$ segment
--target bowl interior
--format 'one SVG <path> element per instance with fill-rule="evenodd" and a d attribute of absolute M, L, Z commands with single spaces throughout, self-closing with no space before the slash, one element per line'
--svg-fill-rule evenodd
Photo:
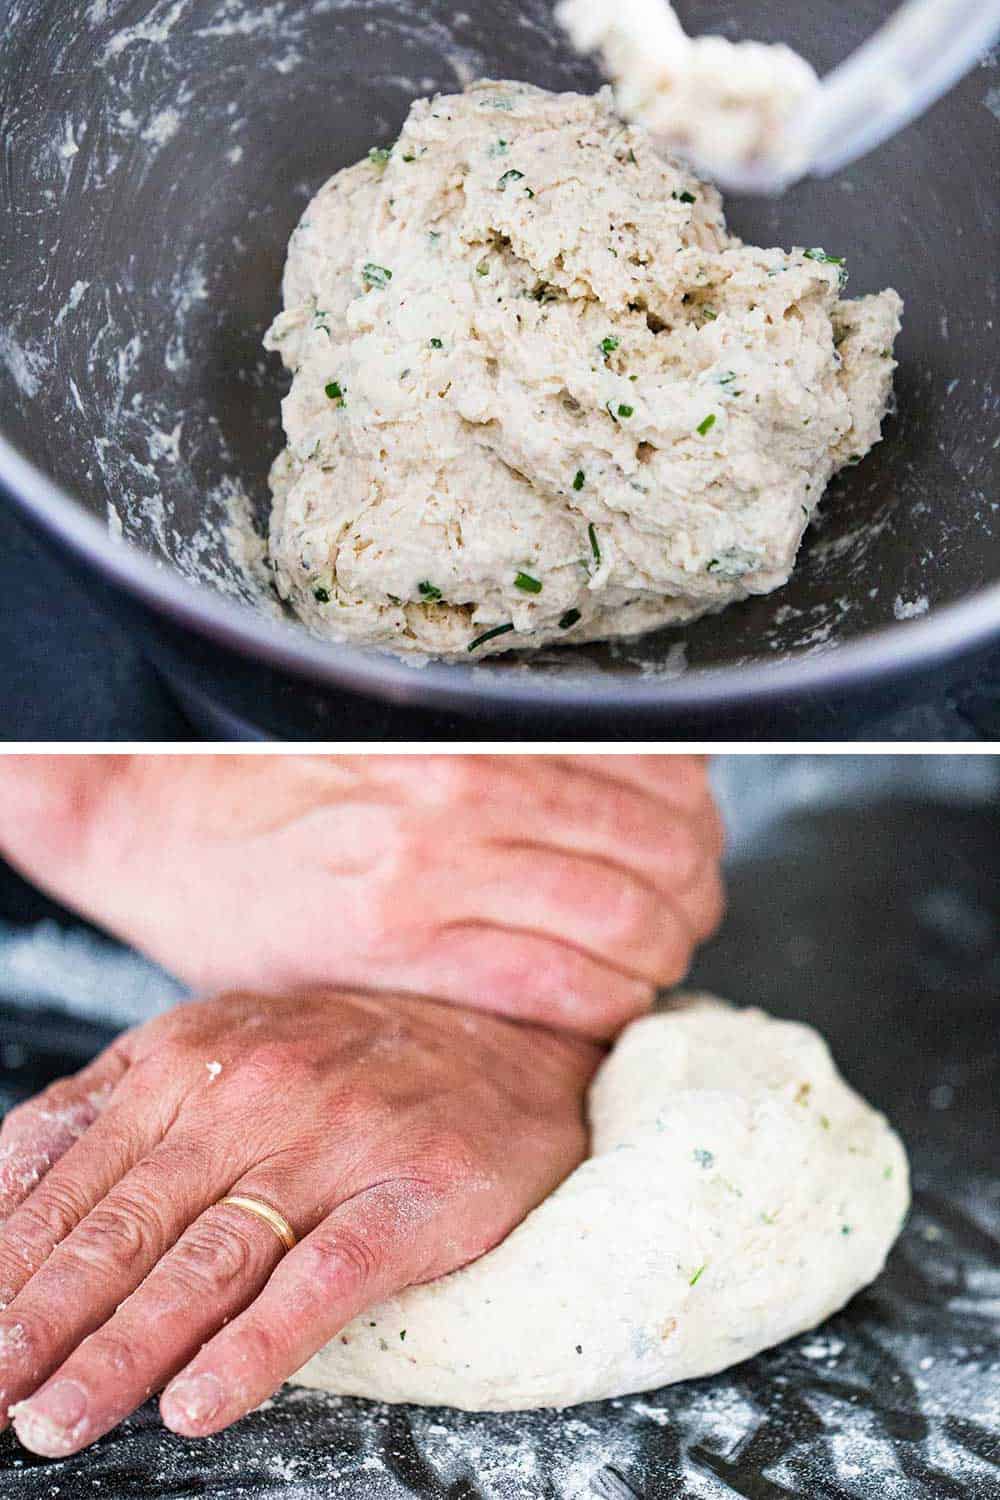
<path fill-rule="evenodd" d="M 0 181 L 0 421 L 13 444 L 130 542 L 202 586 L 234 597 L 251 609 L 277 610 L 240 561 L 245 518 L 267 521 L 267 469 L 281 442 L 279 406 L 286 378 L 260 342 L 277 306 L 286 241 L 307 199 L 332 172 L 395 136 L 413 98 L 484 75 L 524 78 L 552 88 L 594 88 L 598 75 L 568 50 L 544 0 L 397 0 L 278 0 L 255 6 L 224 0 L 0 0 L 5 43 L 0 63 L 0 113 L 5 157 Z M 745 239 L 763 244 L 820 244 L 849 256 L 853 295 L 895 284 L 907 303 L 897 382 L 899 412 L 870 459 L 834 482 L 788 587 L 700 623 L 620 645 L 560 649 L 528 662 L 507 658 L 476 670 L 561 673 L 610 673 L 669 679 L 682 671 L 829 649 L 871 630 L 967 597 L 1000 577 L 995 392 L 997 230 L 995 177 L 1000 73 L 989 59 L 926 117 L 847 174 L 800 186 L 780 201 L 730 200 L 729 221 Z M 889 0 L 810 0 L 800 8 L 768 1 L 692 0 L 679 7 L 688 28 L 790 42 L 825 73 L 894 8 Z"/>

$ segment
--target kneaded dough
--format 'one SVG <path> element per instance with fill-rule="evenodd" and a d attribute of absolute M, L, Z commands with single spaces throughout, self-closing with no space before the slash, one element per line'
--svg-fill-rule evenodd
<path fill-rule="evenodd" d="M 707 996 L 692 996 L 684 1008 L 638 1021 L 626 1029 L 590 1090 L 591 1156 L 497 1247 L 471 1265 L 431 1284 L 411 1289 L 357 1318 L 296 1375 L 296 1383 L 385 1401 L 499 1410 L 566 1405 L 622 1395 L 716 1372 L 821 1322 L 880 1273 L 909 1203 L 907 1156 L 890 1126 L 838 1075 L 822 1037 L 806 1026 L 774 1020 L 759 1010 L 736 1011 Z"/>
<path fill-rule="evenodd" d="M 288 444 L 273 468 L 270 554 L 279 591 L 316 633 L 441 657 L 622 636 L 690 619 L 783 584 L 830 476 L 877 443 L 890 395 L 901 303 L 895 291 L 844 302 L 842 262 L 822 249 L 755 249 L 728 234 L 718 192 L 654 150 L 647 136 L 616 117 L 609 96 L 556 95 L 525 84 L 482 82 L 459 95 L 416 102 L 396 146 L 333 176 L 310 204 L 292 239 L 284 279 L 285 308 L 266 337 L 295 377 L 282 409 Z"/>
<path fill-rule="evenodd" d="M 733 42 L 719 35 L 688 38 L 668 0 L 562 0 L 555 13 L 579 51 L 599 50 L 607 73 L 614 82 L 616 105 L 622 116 L 645 126 L 663 148 L 678 152 L 699 171 L 727 186 L 763 159 L 781 174 L 793 175 L 803 148 L 793 128 L 818 89 L 820 81 L 811 65 L 788 46 L 750 41 Z"/>

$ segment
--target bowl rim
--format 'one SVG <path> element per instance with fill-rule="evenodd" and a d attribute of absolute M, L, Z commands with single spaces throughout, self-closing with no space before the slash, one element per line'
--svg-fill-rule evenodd
<path fill-rule="evenodd" d="M 1000 637 L 1000 582 L 988 585 L 966 599 L 940 607 L 922 618 L 883 626 L 839 647 L 743 665 L 691 669 L 667 680 L 598 675 L 561 680 L 545 673 L 532 680 L 529 674 L 462 670 L 442 661 L 417 667 L 387 652 L 323 641 L 291 623 L 277 622 L 195 584 L 127 542 L 117 541 L 64 487 L 35 465 L 0 431 L 0 491 L 53 538 L 104 578 L 174 622 L 248 657 L 307 679 L 396 703 L 468 710 L 478 705 L 576 714 L 599 709 L 640 713 L 740 708 L 819 693 L 841 692 L 891 677 L 900 678 L 968 654 Z"/>

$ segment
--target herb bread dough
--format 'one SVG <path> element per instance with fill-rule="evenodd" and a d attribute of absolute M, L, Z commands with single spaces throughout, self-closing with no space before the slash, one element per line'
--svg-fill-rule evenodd
<path fill-rule="evenodd" d="M 496 1248 L 461 1271 L 414 1288 L 360 1316 L 296 1375 L 295 1383 L 387 1401 L 495 1410 L 567 1405 L 631 1393 L 718 1371 L 821 1322 L 879 1274 L 908 1208 L 908 1169 L 903 1147 L 886 1122 L 842 1080 L 817 1032 L 752 1010 L 735 1011 L 706 996 L 695 996 L 681 1009 L 638 1021 L 627 1029 L 598 1073 L 590 1091 L 591 1156 Z"/>
<path fill-rule="evenodd" d="M 288 445 L 274 465 L 270 553 L 279 592 L 318 634 L 441 656 L 623 636 L 694 618 L 781 585 L 790 574 L 802 535 L 832 474 L 872 448 L 889 401 L 901 303 L 895 291 L 844 302 L 842 263 L 821 250 L 755 249 L 727 233 L 718 192 L 652 149 L 647 135 L 617 119 L 607 90 L 595 97 L 556 95 L 524 84 L 483 82 L 458 95 L 416 102 L 396 146 L 335 175 L 311 202 L 292 238 L 284 280 L 284 309 L 267 336 L 295 377 L 282 409 Z"/>

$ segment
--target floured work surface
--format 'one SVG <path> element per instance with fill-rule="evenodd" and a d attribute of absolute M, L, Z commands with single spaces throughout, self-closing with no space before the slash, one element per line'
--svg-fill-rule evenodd
<path fill-rule="evenodd" d="M 212 1440 L 187 1443 L 164 1432 L 153 1403 L 89 1451 L 57 1465 L 28 1456 L 7 1433 L 0 1438 L 0 1492 L 16 1500 L 80 1500 L 84 1497 L 286 1497 L 290 1500 L 602 1500 L 777 1500 L 784 1496 L 866 1500 L 988 1500 L 1000 1487 L 1000 1340 L 997 1332 L 1000 1232 L 996 1082 L 1000 1066 L 994 1009 L 1000 985 L 1000 810 L 885 803 L 848 812 L 799 813 L 756 833 L 756 857 L 734 868 L 727 932 L 700 961 L 692 982 L 739 994 L 822 1029 L 848 1079 L 882 1106 L 908 1143 L 914 1174 L 915 1210 L 881 1280 L 822 1328 L 718 1376 L 641 1396 L 554 1413 L 484 1415 L 377 1405 L 291 1389 L 234 1429 Z M 65 1023 L 6 1008 L 0 1013 L 9 1103 L 22 1076 L 37 1088 L 44 1078 L 31 1068 L 36 1048 L 50 1074 L 77 1066 L 100 1039 Z M 10 986 L 0 928 L 0 991 Z"/>

